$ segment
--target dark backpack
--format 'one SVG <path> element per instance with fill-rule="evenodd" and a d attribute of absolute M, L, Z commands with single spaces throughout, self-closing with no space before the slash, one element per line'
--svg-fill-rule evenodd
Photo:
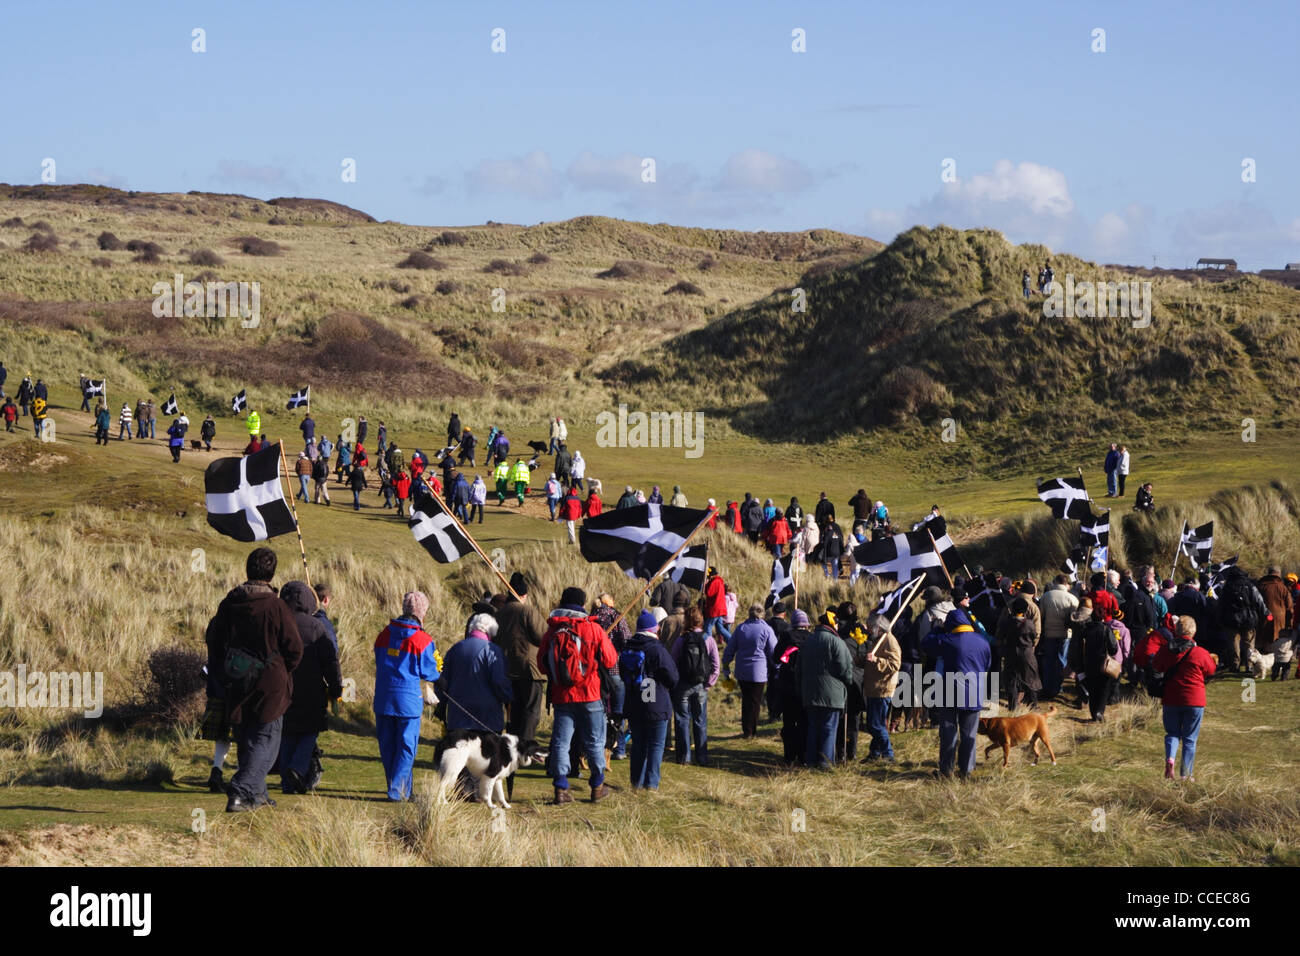
<path fill-rule="evenodd" d="M 314 461 L 312 467 L 312 479 L 318 482 L 324 481 L 328 479 L 329 471 L 325 460 L 322 456 Z"/>
<path fill-rule="evenodd" d="M 1223 602 L 1226 606 L 1225 622 L 1237 630 L 1247 629 L 1257 624 L 1251 599 L 1250 590 L 1252 586 L 1248 579 L 1240 577 L 1226 584 Z"/>
<path fill-rule="evenodd" d="M 590 662 L 587 658 L 585 642 L 574 630 L 567 626 L 561 626 L 554 633 L 549 652 L 547 663 L 551 678 L 561 687 L 571 687 L 585 681 L 590 669 Z"/>
<path fill-rule="evenodd" d="M 252 693 L 262 674 L 271 663 L 271 659 L 265 658 L 246 648 L 231 645 L 227 647 L 223 663 L 221 683 L 229 695 L 239 699 Z"/>
<path fill-rule="evenodd" d="M 1157 610 L 1150 594 L 1139 589 L 1128 601 L 1125 608 L 1125 623 L 1136 641 L 1148 635 L 1157 625 Z"/>
<path fill-rule="evenodd" d="M 1156 672 L 1153 665 L 1155 654 L 1150 657 L 1144 667 L 1142 677 L 1144 686 L 1149 696 L 1155 700 L 1162 699 L 1164 691 L 1169 679 L 1177 668 L 1190 654 L 1191 647 L 1185 652 L 1181 654 L 1167 672 Z M 1168 640 L 1170 636 L 1167 630 L 1161 629 L 1161 632 Z"/>
<path fill-rule="evenodd" d="M 682 638 L 681 661 L 680 669 L 684 686 L 706 683 L 712 673 L 712 663 L 708 652 L 706 638 L 702 632 L 691 631 Z"/>

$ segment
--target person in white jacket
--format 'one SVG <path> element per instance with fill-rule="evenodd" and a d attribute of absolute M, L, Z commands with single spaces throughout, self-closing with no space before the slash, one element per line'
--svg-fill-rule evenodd
<path fill-rule="evenodd" d="M 1125 492 L 1125 484 L 1126 478 L 1130 472 L 1130 454 L 1126 445 L 1120 445 L 1119 450 L 1120 455 L 1118 471 L 1118 493 L 1119 497 L 1123 497 Z"/>
<path fill-rule="evenodd" d="M 582 456 L 580 451 L 575 451 L 572 457 L 571 470 L 570 475 L 571 483 L 577 485 L 581 488 L 584 488 L 583 480 L 585 476 L 585 460 Z"/>
<path fill-rule="evenodd" d="M 796 564 L 801 571 L 805 570 L 808 557 L 817 548 L 820 538 L 820 533 L 812 514 L 805 514 L 803 526 L 797 535 L 797 540 L 792 543 L 796 559 Z"/>

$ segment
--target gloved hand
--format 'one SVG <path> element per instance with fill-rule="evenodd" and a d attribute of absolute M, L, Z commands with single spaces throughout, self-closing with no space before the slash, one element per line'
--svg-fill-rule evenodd
<path fill-rule="evenodd" d="M 431 707 L 436 707 L 440 700 L 437 695 L 433 684 L 427 683 L 424 686 L 424 698 L 427 704 Z"/>

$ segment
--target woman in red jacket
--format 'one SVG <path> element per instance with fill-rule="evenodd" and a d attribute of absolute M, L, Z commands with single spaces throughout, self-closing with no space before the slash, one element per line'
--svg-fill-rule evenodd
<path fill-rule="evenodd" d="M 585 512 L 587 517 L 594 517 L 600 515 L 603 509 L 603 503 L 596 489 L 592 487 L 586 500 L 585 507 Z"/>
<path fill-rule="evenodd" d="M 398 471 L 393 480 L 394 486 L 397 494 L 398 504 L 396 513 L 398 517 L 406 517 L 406 506 L 410 496 L 412 480 L 405 471 Z"/>
<path fill-rule="evenodd" d="M 1196 745 L 1206 704 L 1205 683 L 1216 671 L 1216 659 L 1195 642 L 1196 624 L 1194 619 L 1186 615 L 1177 619 L 1171 632 L 1165 628 L 1152 631 L 1140 645 L 1135 655 L 1136 664 L 1144 667 L 1149 659 L 1152 669 L 1165 677 L 1163 696 L 1163 722 L 1165 730 L 1165 778 L 1174 778 L 1175 756 L 1181 741 L 1180 777 L 1191 782 Z"/>

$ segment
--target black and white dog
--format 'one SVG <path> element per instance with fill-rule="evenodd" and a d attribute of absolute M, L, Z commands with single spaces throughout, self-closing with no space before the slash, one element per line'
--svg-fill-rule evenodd
<path fill-rule="evenodd" d="M 549 447 L 547 443 L 539 441 L 530 441 L 525 444 L 536 453 L 535 458 L 548 453 Z"/>
<path fill-rule="evenodd" d="M 434 761 L 438 768 L 441 780 L 438 800 L 444 803 L 449 802 L 448 791 L 457 781 L 462 771 L 467 771 L 476 781 L 478 798 L 492 809 L 494 795 L 504 809 L 511 808 L 505 797 L 504 781 L 519 768 L 545 761 L 547 754 L 534 740 L 520 742 L 515 735 L 473 730 L 452 730 L 435 746 Z"/>

